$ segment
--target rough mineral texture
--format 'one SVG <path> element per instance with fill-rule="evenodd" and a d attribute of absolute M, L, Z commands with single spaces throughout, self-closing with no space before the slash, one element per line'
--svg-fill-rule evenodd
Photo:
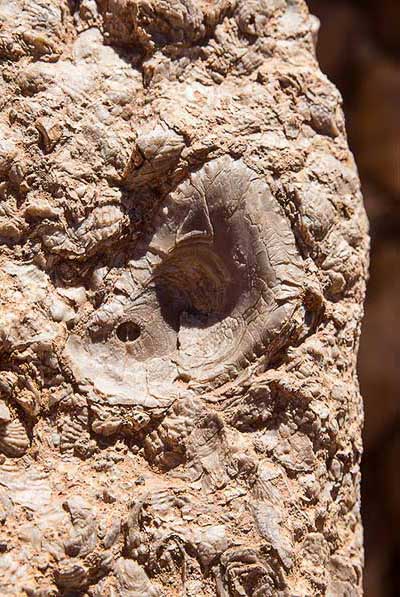
<path fill-rule="evenodd" d="M 365 555 L 364 584 L 366 597 L 398 597 L 400 582 L 400 476 L 398 472 L 400 459 L 400 405 L 399 398 L 400 376 L 400 338 L 398 320 L 400 309 L 400 170 L 400 122 L 398 114 L 400 102 L 400 3 L 396 0 L 363 0 L 308 0 L 311 9 L 322 20 L 317 51 L 321 67 L 338 85 L 343 94 L 347 128 L 350 140 L 360 171 L 364 198 L 371 228 L 371 268 L 358 364 L 361 388 L 365 406 L 362 506 L 365 535 Z"/>
<path fill-rule="evenodd" d="M 346 142 L 340 95 L 319 69 L 314 55 L 318 24 L 301 0 L 81 0 L 0 0 L 0 55 L 2 59 L 0 141 L 0 236 L 1 242 L 0 371 L 0 594 L 5 596 L 56 597 L 260 597 L 361 596 L 362 538 L 359 508 L 359 471 L 362 407 L 355 371 L 367 262 L 367 227 L 354 163 Z"/>

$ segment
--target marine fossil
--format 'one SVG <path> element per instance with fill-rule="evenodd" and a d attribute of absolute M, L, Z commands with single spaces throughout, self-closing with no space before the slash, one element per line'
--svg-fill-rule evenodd
<path fill-rule="evenodd" d="M 118 581 L 118 588 L 117 590 L 119 595 L 129 597 L 160 597 L 162 594 L 158 588 L 153 586 L 143 569 L 138 564 L 131 560 L 120 558 L 116 563 L 116 574 Z"/>
<path fill-rule="evenodd" d="M 279 595 L 279 585 L 275 581 L 273 571 L 263 564 L 256 550 L 243 548 L 241 549 L 233 549 L 227 550 L 221 559 L 221 564 L 224 570 L 224 579 L 220 585 L 219 593 L 223 597 L 226 595 L 242 595 L 258 597 L 271 597 L 274 595 Z"/>
<path fill-rule="evenodd" d="M 15 419 L 7 423 L 0 424 L 0 451 L 4 453 L 6 456 L 17 457 L 21 456 L 26 452 L 30 445 L 29 437 L 25 428 L 19 419 Z"/>
<path fill-rule="evenodd" d="M 125 298 L 117 295 L 106 303 L 92 318 L 92 324 L 107 326 L 108 345 L 72 335 L 67 343 L 66 354 L 77 377 L 90 381 L 102 392 L 108 392 L 107 376 L 114 380 L 113 393 L 116 389 L 115 380 L 120 380 L 121 391 L 126 397 L 130 383 L 141 390 L 135 401 L 144 406 L 156 405 L 158 399 L 148 390 L 143 374 L 150 380 L 161 367 L 172 386 L 177 376 L 200 388 L 215 387 L 234 378 L 248 365 L 255 364 L 261 356 L 264 366 L 291 336 L 304 333 L 306 313 L 302 299 L 305 292 L 305 268 L 297 249 L 293 235 L 280 209 L 274 202 L 267 185 L 241 162 L 226 157 L 210 162 L 167 197 L 155 222 L 156 230 L 147 249 L 155 258 L 146 278 L 143 274 L 146 263 L 131 261 L 131 293 Z M 131 383 L 126 376 L 127 369 L 134 372 Z M 110 365 L 105 372 L 102 363 L 106 361 Z M 307 311 L 308 319 L 312 322 L 311 312 Z"/>

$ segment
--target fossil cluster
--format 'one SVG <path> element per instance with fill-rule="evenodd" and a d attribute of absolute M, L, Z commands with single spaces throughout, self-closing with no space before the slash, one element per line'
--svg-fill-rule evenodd
<path fill-rule="evenodd" d="M 354 373 L 366 273 L 367 230 L 356 171 L 346 143 L 340 96 L 319 69 L 315 59 L 317 24 L 301 0 L 8 0 L 0 3 L 1 110 L 0 123 L 0 591 L 3 596 L 56 597 L 264 597 L 361 596 L 362 541 L 358 491 L 362 406 Z"/>

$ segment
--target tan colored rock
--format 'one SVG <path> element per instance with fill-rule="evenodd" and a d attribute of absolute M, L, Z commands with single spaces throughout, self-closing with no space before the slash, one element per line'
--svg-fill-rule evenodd
<path fill-rule="evenodd" d="M 0 557 L 2 595 L 61 596 L 78 592 L 93 597 L 220 596 L 361 595 L 362 553 L 358 487 L 362 412 L 355 367 L 367 264 L 367 228 L 356 170 L 347 146 L 339 94 L 319 70 L 315 57 L 316 24 L 302 0 L 227 1 L 85 0 L 76 8 L 30 0 L 23 11 L 18 0 L 3 8 L 3 56 L 14 64 L 4 66 L 2 124 L 9 137 L 2 145 L 0 334 L 5 405 L 0 424 L 0 493 L 6 545 Z"/>

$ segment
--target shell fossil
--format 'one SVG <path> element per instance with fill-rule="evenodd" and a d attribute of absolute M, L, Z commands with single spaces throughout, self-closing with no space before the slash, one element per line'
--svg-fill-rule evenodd
<path fill-rule="evenodd" d="M 222 578 L 217 579 L 217 594 L 223 597 L 228 597 L 231 595 L 241 595 L 250 597 L 272 597 L 278 594 L 276 583 L 272 571 L 261 560 L 256 550 L 244 547 L 242 548 L 231 548 L 224 553 L 221 558 L 221 564 L 224 572 Z"/>
<path fill-rule="evenodd" d="M 263 29 L 275 10 L 284 4 L 281 0 L 241 0 L 238 5 L 236 13 L 236 18 L 241 31 L 249 35 L 257 35 L 257 33 Z"/>
<path fill-rule="evenodd" d="M 120 558 L 116 563 L 115 571 L 118 581 L 118 595 L 126 597 L 162 597 L 161 591 L 152 584 L 145 572 L 137 563 L 131 560 Z"/>
<path fill-rule="evenodd" d="M 88 579 L 87 571 L 80 561 L 71 558 L 63 562 L 61 562 L 56 575 L 56 583 L 61 587 L 69 589 L 79 589 L 87 583 Z"/>
<path fill-rule="evenodd" d="M 177 563 L 185 577 L 185 558 L 189 555 L 196 558 L 204 569 L 210 569 L 217 559 L 228 547 L 230 543 L 225 526 L 220 524 L 213 525 L 205 523 L 200 526 L 193 524 L 199 514 L 204 511 L 204 505 L 196 501 L 196 496 L 192 494 L 190 498 L 182 493 L 162 489 L 149 494 L 139 496 L 136 502 L 132 503 L 126 523 L 126 541 L 127 553 L 144 566 L 147 572 L 154 574 L 166 567 L 172 571 Z"/>
<path fill-rule="evenodd" d="M 114 403 L 140 404 L 146 407 L 167 405 L 182 394 L 175 381 L 179 377 L 199 389 L 216 387 L 233 378 L 262 354 L 264 362 L 286 343 L 295 330 L 305 329 L 303 299 L 305 281 L 304 263 L 299 254 L 292 231 L 271 193 L 267 184 L 242 162 L 224 157 L 209 162 L 168 196 L 154 223 L 156 231 L 147 247 L 147 257 L 132 262 L 131 295 L 111 294 L 92 317 L 98 328 L 108 334 L 106 343 L 91 338 L 89 332 L 84 336 L 70 335 L 66 345 L 65 354 L 76 377 L 88 380 Z"/>
<path fill-rule="evenodd" d="M 171 288 L 182 300 L 179 338 L 181 346 L 179 364 L 186 373 L 200 382 L 220 377 L 241 368 L 261 349 L 268 350 L 273 338 L 292 314 L 291 302 L 300 295 L 303 283 L 302 264 L 289 226 L 273 200 L 267 184 L 241 162 L 224 157 L 207 164 L 170 196 L 164 206 L 165 221 L 161 223 L 150 248 L 162 254 L 163 259 L 154 276 L 159 287 Z"/>
<path fill-rule="evenodd" d="M 10 410 L 6 404 L 2 401 L 0 401 L 0 425 L 7 424 L 11 421 L 11 415 Z"/>
<path fill-rule="evenodd" d="M 30 443 L 28 435 L 25 428 L 19 419 L 15 419 L 7 424 L 0 424 L 0 449 L 6 456 L 15 457 L 21 456 L 28 450 Z"/>
<path fill-rule="evenodd" d="M 48 513 L 52 505 L 52 494 L 50 485 L 48 481 L 48 476 L 40 468 L 33 466 L 24 471 L 21 469 L 17 460 L 9 460 L 1 466 L 0 473 L 0 486 L 5 488 L 8 495 L 12 496 L 13 503 L 21 506 L 33 512 Z"/>
<path fill-rule="evenodd" d="M 111 204 L 95 207 L 93 211 L 80 225 L 75 231 L 70 230 L 66 231 L 60 229 L 60 225 L 47 226 L 46 230 L 42 237 L 44 246 L 52 253 L 61 254 L 71 257 L 93 254 L 99 251 L 106 244 L 121 235 L 123 228 L 127 223 L 127 219 L 122 210 L 119 206 Z"/>
<path fill-rule="evenodd" d="M 60 438 L 60 451 L 63 453 L 72 452 L 76 444 L 84 437 L 88 438 L 87 429 L 87 416 L 81 414 L 73 416 L 67 415 L 64 419 L 62 423 Z"/>
<path fill-rule="evenodd" d="M 137 188 L 138 186 L 155 183 L 159 180 L 159 176 L 175 166 L 178 161 L 184 146 L 183 138 L 178 135 L 173 131 L 157 125 L 152 130 L 139 132 L 137 143 L 137 149 L 133 153 L 124 176 L 124 186 L 128 188 Z"/>
<path fill-rule="evenodd" d="M 96 514 L 81 497 L 75 497 L 70 499 L 64 504 L 64 508 L 69 512 L 73 526 L 73 530 L 69 537 L 64 544 L 65 551 L 68 555 L 84 557 L 91 553 L 94 549 L 96 545 L 97 537 L 96 533 L 97 531 Z"/>

